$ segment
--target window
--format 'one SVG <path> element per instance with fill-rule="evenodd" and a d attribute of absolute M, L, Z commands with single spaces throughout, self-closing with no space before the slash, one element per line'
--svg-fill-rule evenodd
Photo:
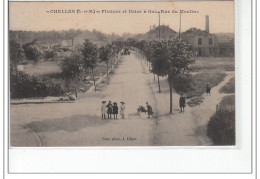
<path fill-rule="evenodd" d="M 198 45 L 202 45 L 202 38 L 198 38 Z"/>
<path fill-rule="evenodd" d="M 213 43 L 212 38 L 209 38 L 209 45 L 212 45 Z"/>

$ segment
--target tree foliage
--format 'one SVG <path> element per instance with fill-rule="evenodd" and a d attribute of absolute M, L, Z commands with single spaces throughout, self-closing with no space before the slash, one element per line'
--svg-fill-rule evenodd
<path fill-rule="evenodd" d="M 83 62 L 83 66 L 85 69 L 89 69 L 90 68 L 92 72 L 92 77 L 94 84 L 95 90 L 96 92 L 96 87 L 94 73 L 94 69 L 98 63 L 98 50 L 97 46 L 88 40 L 86 39 L 80 51 L 81 51 L 82 58 Z"/>
<path fill-rule="evenodd" d="M 81 72 L 80 69 L 82 65 L 82 62 L 79 55 L 72 55 L 72 56 L 65 58 L 65 59 L 60 65 L 62 72 L 62 76 L 65 80 L 67 88 L 68 90 L 71 81 L 77 79 Z"/>
<path fill-rule="evenodd" d="M 39 48 L 36 43 L 37 40 L 34 40 L 34 41 L 24 44 L 23 47 L 25 54 L 26 58 L 29 60 L 33 61 L 35 65 L 38 60 L 39 60 L 40 54 Z"/>
<path fill-rule="evenodd" d="M 179 40 L 170 40 L 165 42 L 167 44 L 168 52 L 169 57 L 168 57 L 170 69 L 169 67 L 169 75 L 171 75 L 173 77 L 177 76 L 181 74 L 185 74 L 189 72 L 189 66 L 196 61 L 192 58 L 192 53 L 191 46 L 187 43 L 185 41 Z"/>
<path fill-rule="evenodd" d="M 106 45 L 108 46 L 101 47 L 99 50 L 99 56 L 100 60 L 105 62 L 107 66 L 107 77 L 108 75 L 108 65 L 112 50 L 110 47 L 111 46 Z"/>
<path fill-rule="evenodd" d="M 151 47 L 152 48 L 151 51 L 152 51 L 151 55 L 150 59 L 151 57 L 152 68 L 152 72 L 159 76 L 166 76 L 168 73 L 170 66 L 168 58 L 168 50 L 166 45 L 159 41 L 154 41 L 156 42 L 152 42 Z"/>
<path fill-rule="evenodd" d="M 100 60 L 105 62 L 108 63 L 111 52 L 112 49 L 108 46 L 104 46 L 100 48 L 99 51 L 99 56 Z"/>
<path fill-rule="evenodd" d="M 86 69 L 90 68 L 92 69 L 97 65 L 98 61 L 98 50 L 97 46 L 88 40 L 86 39 L 80 51 L 81 51 L 82 58 L 84 67 Z"/>

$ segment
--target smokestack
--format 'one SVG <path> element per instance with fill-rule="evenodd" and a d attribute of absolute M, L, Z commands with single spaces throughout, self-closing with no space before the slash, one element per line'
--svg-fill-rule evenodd
<path fill-rule="evenodd" d="M 206 21 L 205 28 L 206 32 L 210 33 L 209 32 L 209 17 L 210 16 L 206 15 Z"/>
<path fill-rule="evenodd" d="M 150 30 L 152 30 L 152 26 L 150 24 Z"/>

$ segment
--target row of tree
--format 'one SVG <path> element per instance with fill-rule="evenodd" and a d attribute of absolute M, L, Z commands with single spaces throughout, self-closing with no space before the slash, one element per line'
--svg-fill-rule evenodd
<path fill-rule="evenodd" d="M 74 52 L 70 57 L 65 58 L 63 62 L 61 64 L 62 76 L 65 78 L 66 82 L 68 88 L 70 83 L 73 80 L 78 79 L 79 75 L 86 71 L 90 70 L 92 74 L 92 79 L 94 83 L 95 91 L 96 91 L 95 77 L 94 72 L 95 68 L 99 63 L 100 62 L 105 62 L 107 66 L 107 70 L 106 71 L 108 77 L 109 67 L 109 63 L 111 68 L 114 61 L 114 59 L 118 60 L 118 56 L 117 56 L 120 51 L 122 47 L 120 41 L 115 41 L 112 43 L 107 45 L 100 48 L 99 48 L 93 43 L 86 39 L 84 43 L 81 47 L 78 52 Z"/>
<path fill-rule="evenodd" d="M 106 72 L 108 77 L 109 70 L 109 66 L 111 69 L 113 65 L 118 58 L 117 54 L 118 54 L 122 47 L 122 42 L 118 41 L 115 41 L 103 47 L 99 48 L 93 43 L 86 39 L 84 43 L 80 48 L 73 52 L 71 56 L 64 59 L 60 64 L 62 72 L 61 76 L 64 80 L 68 90 L 70 88 L 70 84 L 72 80 L 78 79 L 79 75 L 84 74 L 85 71 L 91 71 L 92 74 L 92 78 L 94 82 L 95 90 L 96 91 L 95 79 L 94 72 L 95 68 L 99 63 L 103 61 L 107 64 L 107 68 Z M 11 67 L 10 70 L 11 74 L 17 70 L 17 65 L 22 63 L 24 59 L 34 61 L 34 65 L 38 60 L 41 54 L 36 40 L 26 43 L 22 44 L 16 39 L 12 39 L 9 44 L 10 56 L 10 63 Z"/>
<path fill-rule="evenodd" d="M 152 41 L 147 42 L 143 40 L 137 42 L 133 40 L 128 40 L 128 43 L 131 43 L 131 45 L 139 49 L 140 51 L 145 57 L 149 66 L 151 63 L 151 71 L 154 75 L 157 75 L 158 85 L 160 93 L 161 91 L 160 86 L 160 82 L 159 77 L 167 76 L 170 89 L 170 113 L 172 113 L 172 94 L 174 83 L 174 81 L 180 81 L 180 79 L 184 79 L 190 76 L 189 73 L 189 66 L 196 61 L 192 57 L 192 52 L 190 44 L 181 40 L 178 39 L 174 40 Z"/>
<path fill-rule="evenodd" d="M 160 78 L 167 75 L 170 89 L 170 113 L 172 113 L 172 93 L 174 84 L 172 83 L 175 81 L 179 81 L 189 75 L 189 65 L 195 62 L 192 56 L 191 46 L 184 41 L 177 39 L 178 40 L 156 41 L 137 41 L 134 39 L 129 39 L 125 41 L 115 41 L 103 47 L 99 48 L 93 43 L 88 40 L 86 40 L 79 50 L 73 53 L 71 56 L 64 59 L 61 64 L 62 74 L 68 87 L 71 81 L 78 78 L 80 74 L 87 70 L 91 71 L 96 92 L 96 89 L 94 71 L 96 66 L 102 61 L 106 63 L 107 67 L 106 72 L 108 76 L 109 67 L 109 63 L 112 68 L 113 60 L 118 58 L 117 56 L 122 48 L 131 46 L 137 48 L 144 57 L 151 68 L 152 73 L 157 76 L 159 91 L 161 93 L 160 84 Z M 22 45 L 15 40 L 10 42 L 10 55 L 11 63 L 17 64 L 25 57 L 36 62 L 39 56 L 39 53 L 37 48 L 36 41 L 34 41 Z"/>

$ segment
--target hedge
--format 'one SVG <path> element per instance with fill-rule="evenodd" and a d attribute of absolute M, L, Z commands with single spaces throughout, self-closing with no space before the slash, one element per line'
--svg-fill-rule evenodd
<path fill-rule="evenodd" d="M 10 82 L 11 99 L 16 98 L 24 98 L 37 97 L 56 96 L 60 96 L 64 94 L 64 90 L 62 88 L 60 84 L 54 84 L 49 78 L 41 76 L 31 76 L 27 74 L 20 71 L 16 71 L 18 70 L 11 67 Z"/>
<path fill-rule="evenodd" d="M 212 140 L 215 145 L 235 145 L 235 99 L 234 95 L 230 95 L 232 96 L 226 96 L 224 97 L 219 105 L 219 110 L 216 111 L 216 112 L 211 118 L 208 124 L 207 129 L 207 134 Z"/>

